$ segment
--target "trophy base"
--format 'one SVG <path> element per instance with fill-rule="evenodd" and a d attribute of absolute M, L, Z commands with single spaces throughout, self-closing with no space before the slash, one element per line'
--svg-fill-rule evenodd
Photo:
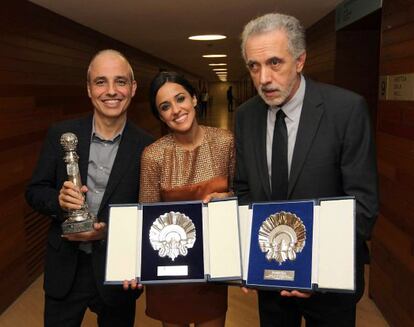
<path fill-rule="evenodd" d="M 67 221 L 63 222 L 61 226 L 62 228 L 62 232 L 64 235 L 67 234 L 77 233 L 81 232 L 85 232 L 93 230 L 93 225 L 96 221 L 92 219 L 86 219 L 88 220 L 80 221 Z"/>

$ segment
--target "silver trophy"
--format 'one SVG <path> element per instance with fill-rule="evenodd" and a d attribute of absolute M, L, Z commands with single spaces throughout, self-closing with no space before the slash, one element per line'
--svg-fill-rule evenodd
<path fill-rule="evenodd" d="M 68 234 L 89 231 L 93 230 L 93 225 L 98 219 L 89 210 L 85 200 L 84 203 L 80 209 L 68 209 L 65 215 L 66 220 L 62 224 L 62 230 L 63 234 Z M 77 135 L 69 132 L 61 135 L 60 142 L 65 152 L 64 159 L 66 165 L 68 180 L 80 189 L 82 186 L 78 163 L 79 157 L 76 152 L 76 148 L 78 143 Z"/>

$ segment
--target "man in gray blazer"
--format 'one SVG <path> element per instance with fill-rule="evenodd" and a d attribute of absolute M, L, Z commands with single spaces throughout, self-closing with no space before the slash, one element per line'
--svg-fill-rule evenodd
<path fill-rule="evenodd" d="M 134 326 L 135 308 L 135 301 L 140 291 L 124 291 L 121 286 L 104 286 L 104 279 L 106 252 L 106 229 L 109 212 L 109 203 L 133 203 L 138 201 L 140 156 L 145 146 L 152 142 L 152 138 L 136 127 L 127 120 L 127 110 L 136 89 L 136 84 L 131 66 L 123 55 L 114 50 L 103 50 L 94 57 L 89 66 L 87 77 L 87 90 L 93 105 L 93 116 L 61 122 L 50 128 L 31 181 L 27 188 L 26 199 L 33 208 L 41 213 L 50 217 L 51 223 L 48 236 L 44 277 L 45 303 L 45 326 L 80 326 L 87 307 L 97 314 L 99 326 L 121 326 L 130 327 Z M 67 209 L 79 209 L 84 200 L 79 191 L 86 193 L 86 200 L 90 210 L 98 217 L 98 223 L 94 224 L 93 231 L 62 235 L 61 223 L 65 220 L 63 212 Z M 67 180 L 66 165 L 63 160 L 64 152 L 60 144 L 61 134 L 71 132 L 77 135 L 78 141 L 79 169 L 84 185 L 80 190 Z"/>
<path fill-rule="evenodd" d="M 306 53 L 304 29 L 296 18 L 276 13 L 256 18 L 245 26 L 242 36 L 242 53 L 258 94 L 239 107 L 236 118 L 236 137 L 237 165 L 235 181 L 235 190 L 241 203 L 278 200 L 305 199 L 342 196 L 356 196 L 356 247 L 357 257 L 356 272 L 357 288 L 355 294 L 350 294 L 289 291 L 258 291 L 261 326 L 300 326 L 302 315 L 310 326 L 355 326 L 355 306 L 362 295 L 364 287 L 363 273 L 364 263 L 368 263 L 368 251 L 365 241 L 369 239 L 377 215 L 378 203 L 376 160 L 370 121 L 366 103 L 362 97 L 354 93 L 334 86 L 318 83 L 302 76 Z"/>

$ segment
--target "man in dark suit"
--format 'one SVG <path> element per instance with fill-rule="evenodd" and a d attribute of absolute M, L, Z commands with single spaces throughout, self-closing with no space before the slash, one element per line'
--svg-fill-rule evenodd
<path fill-rule="evenodd" d="M 50 128 L 31 181 L 27 188 L 26 199 L 32 208 L 52 218 L 48 238 L 44 278 L 45 302 L 45 326 L 80 326 L 86 309 L 89 308 L 98 315 L 98 326 L 134 326 L 135 301 L 140 291 L 124 291 L 121 286 L 104 286 L 104 277 L 106 250 L 106 228 L 109 210 L 108 205 L 112 203 L 132 203 L 138 200 L 140 155 L 144 147 L 151 143 L 152 138 L 140 130 L 127 120 L 127 109 L 136 90 L 136 84 L 131 66 L 123 55 L 114 50 L 103 50 L 94 56 L 89 66 L 87 77 L 87 89 L 94 108 L 93 116 L 85 118 L 61 122 Z M 86 193 L 86 201 L 90 210 L 99 218 L 92 231 L 62 235 L 61 223 L 65 220 L 63 212 L 67 209 L 79 209 L 84 201 L 82 193 Z M 85 184 L 80 190 L 67 180 L 66 165 L 63 160 L 64 152 L 60 144 L 61 134 L 71 132 L 77 135 L 78 140 L 79 170 Z"/>
<path fill-rule="evenodd" d="M 364 287 L 363 275 L 364 265 L 368 260 L 368 251 L 365 241 L 369 239 L 377 215 L 378 205 L 376 160 L 370 121 L 366 104 L 362 97 L 352 92 L 329 85 L 318 83 L 303 77 L 301 73 L 305 63 L 306 55 L 304 30 L 297 18 L 279 14 L 268 14 L 253 20 L 245 26 L 242 36 L 242 52 L 254 84 L 259 94 L 246 102 L 238 109 L 236 120 L 236 137 L 237 165 L 235 181 L 235 189 L 241 203 L 264 201 L 345 196 L 356 196 L 356 249 L 357 253 L 356 274 L 357 286 L 355 294 L 350 294 L 289 291 L 258 291 L 260 319 L 261 326 L 300 326 L 302 315 L 309 326 L 355 326 L 355 306 L 362 295 Z"/>

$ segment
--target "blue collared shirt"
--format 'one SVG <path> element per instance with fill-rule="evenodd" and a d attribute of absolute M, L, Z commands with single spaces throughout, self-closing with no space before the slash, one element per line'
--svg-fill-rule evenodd
<path fill-rule="evenodd" d="M 87 184 L 88 190 L 86 200 L 89 210 L 96 216 L 97 216 L 99 209 L 109 178 L 117 153 L 125 125 L 123 127 L 120 132 L 111 139 L 107 140 L 100 136 L 95 127 L 95 120 L 92 121 L 92 130 L 88 166 Z M 91 253 L 91 242 L 83 242 L 79 244 L 79 249 L 87 253 Z"/>

